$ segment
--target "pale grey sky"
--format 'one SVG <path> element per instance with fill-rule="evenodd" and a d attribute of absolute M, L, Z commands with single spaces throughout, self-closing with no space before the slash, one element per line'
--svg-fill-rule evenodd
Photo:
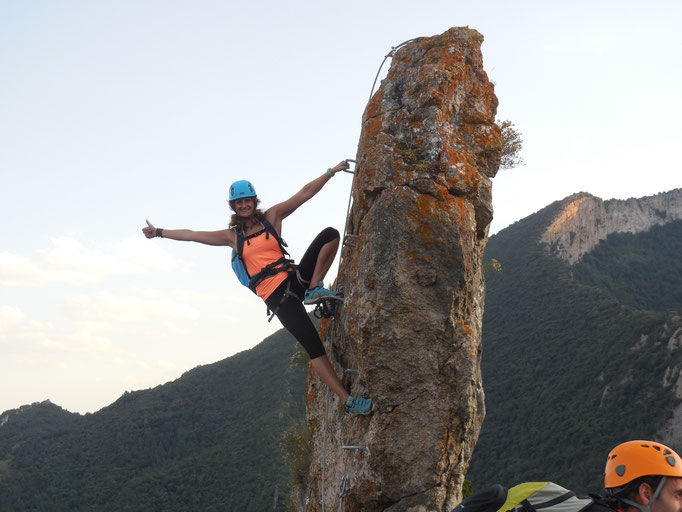
<path fill-rule="evenodd" d="M 586 191 L 605 199 L 648 195 L 681 186 L 678 150 L 681 138 L 682 40 L 677 24 L 682 17 L 679 1 L 588 1 L 386 1 L 232 3 L 224 1 L 0 1 L 0 216 L 3 228 L 0 261 L 0 411 L 47 398 L 73 412 L 93 412 L 115 400 L 123 391 L 152 387 L 175 378 L 198 364 L 208 364 L 255 345 L 281 325 L 266 322 L 264 304 L 236 281 L 229 268 L 227 249 L 142 238 L 145 217 L 158 226 L 221 229 L 227 222 L 226 189 L 234 179 L 253 181 L 265 207 L 284 199 L 339 160 L 355 156 L 362 114 L 378 66 L 391 47 L 411 38 L 438 34 L 453 26 L 470 26 L 484 34 L 483 59 L 500 101 L 498 118 L 512 120 L 523 134 L 525 167 L 500 172 L 494 182 L 495 231 L 573 192 Z M 343 229 L 351 175 L 340 175 L 285 223 L 284 236 L 298 258 L 314 234 L 328 224 Z"/>

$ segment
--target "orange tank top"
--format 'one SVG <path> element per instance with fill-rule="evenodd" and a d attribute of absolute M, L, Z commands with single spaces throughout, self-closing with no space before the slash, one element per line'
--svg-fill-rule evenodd
<path fill-rule="evenodd" d="M 253 275 L 257 273 L 267 265 L 280 259 L 282 255 L 279 245 L 275 237 L 263 230 L 254 237 L 245 240 L 242 252 L 243 260 L 247 271 L 249 275 Z M 265 301 L 287 277 L 287 272 L 283 271 L 271 277 L 264 279 L 256 288 L 256 294 Z"/>

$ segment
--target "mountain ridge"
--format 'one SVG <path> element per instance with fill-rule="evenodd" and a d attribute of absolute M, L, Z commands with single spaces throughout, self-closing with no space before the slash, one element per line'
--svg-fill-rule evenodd
<path fill-rule="evenodd" d="M 613 233 L 640 233 L 648 230 L 653 226 L 666 224 L 673 221 L 682 219 L 682 187 L 673 190 L 639 198 L 603 200 L 585 192 L 578 193 L 561 200 L 562 208 L 541 236 L 541 240 L 548 245 L 551 254 L 574 264 L 580 261 L 582 257 Z"/>

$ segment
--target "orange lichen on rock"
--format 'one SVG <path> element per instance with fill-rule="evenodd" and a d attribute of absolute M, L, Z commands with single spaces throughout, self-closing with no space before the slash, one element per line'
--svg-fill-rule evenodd
<path fill-rule="evenodd" d="M 353 203 L 347 227 L 349 233 L 357 236 L 355 247 L 344 247 L 337 282 L 344 288 L 345 300 L 333 320 L 323 322 L 321 330 L 334 368 L 354 368 L 360 375 L 344 376 L 344 383 L 353 396 L 370 396 L 375 404 L 374 414 L 359 420 L 336 415 L 342 408 L 335 396 L 312 378 L 309 385 L 308 419 L 315 422 L 309 490 L 310 503 L 300 510 L 320 510 L 322 498 L 326 509 L 338 509 L 343 475 L 352 475 L 342 501 L 345 510 L 450 510 L 461 498 L 460 489 L 484 414 L 480 368 L 481 329 L 484 286 L 481 261 L 492 213 L 492 180 L 499 165 L 502 142 L 500 131 L 494 121 L 498 101 L 482 67 L 481 34 L 467 28 L 454 28 L 439 36 L 411 41 L 396 52 L 389 72 L 364 112 L 352 194 Z M 340 447 L 342 443 L 368 448 L 347 453 Z"/>
<path fill-rule="evenodd" d="M 365 124 L 367 132 L 367 137 L 371 139 L 372 138 L 376 137 L 376 135 L 380 133 L 382 126 L 382 117 L 379 115 L 369 119 Z"/>

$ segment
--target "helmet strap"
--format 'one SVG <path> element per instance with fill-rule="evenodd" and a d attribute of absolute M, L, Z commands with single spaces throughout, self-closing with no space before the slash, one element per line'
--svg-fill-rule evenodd
<path fill-rule="evenodd" d="M 623 498 L 621 500 L 625 503 L 638 509 L 642 512 L 651 512 L 651 505 L 657 500 L 660 495 L 667 480 L 667 477 L 663 476 L 660 481 L 651 498 L 647 505 L 642 505 L 631 500 Z"/>

